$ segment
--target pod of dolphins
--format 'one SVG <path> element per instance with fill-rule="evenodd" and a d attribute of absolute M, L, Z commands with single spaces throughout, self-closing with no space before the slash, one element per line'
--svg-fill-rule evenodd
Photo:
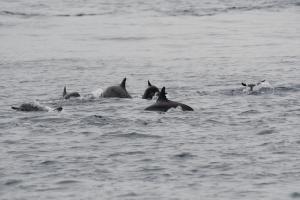
<path fill-rule="evenodd" d="M 144 99 L 151 100 L 155 95 L 159 96 L 156 102 L 145 109 L 147 111 L 154 111 L 165 112 L 172 108 L 176 108 L 180 107 L 184 111 L 193 111 L 193 108 L 185 104 L 174 101 L 169 100 L 166 96 L 166 90 L 164 86 L 159 92 L 159 88 L 151 84 L 148 79 L 148 86 L 144 93 L 142 97 Z M 132 98 L 126 89 L 126 78 L 124 78 L 120 84 L 115 86 L 111 86 L 105 89 L 101 96 L 104 98 Z M 57 111 L 59 112 L 63 110 L 63 108 L 59 107 L 52 109 L 48 107 L 33 103 L 23 103 L 18 107 L 12 106 L 11 108 L 18 111 L 23 111 L 27 112 L 34 111 Z M 66 99 L 80 97 L 80 94 L 77 92 L 72 92 L 68 93 L 65 85 L 63 92 L 63 98 Z M 243 86 L 248 87 L 251 92 L 255 86 L 259 85 L 263 82 L 265 82 L 265 79 L 256 84 L 250 84 L 242 83 Z"/>

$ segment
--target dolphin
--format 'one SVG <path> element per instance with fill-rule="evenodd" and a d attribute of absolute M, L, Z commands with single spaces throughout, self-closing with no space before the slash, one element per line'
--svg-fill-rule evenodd
<path fill-rule="evenodd" d="M 160 92 L 157 101 L 152 105 L 146 108 L 145 110 L 150 111 L 160 111 L 165 112 L 169 110 L 170 108 L 174 108 L 181 107 L 183 111 L 193 111 L 193 109 L 187 105 L 178 102 L 172 101 L 167 99 L 166 95 L 167 93 L 165 91 L 165 87 L 163 87 Z"/>
<path fill-rule="evenodd" d="M 68 99 L 74 97 L 80 97 L 80 94 L 78 92 L 74 92 L 68 93 L 67 94 L 66 87 L 65 85 L 63 92 L 63 97 L 64 99 Z"/>
<path fill-rule="evenodd" d="M 58 107 L 54 109 L 52 109 L 48 107 L 33 103 L 24 103 L 22 104 L 18 107 L 16 107 L 12 106 L 11 108 L 18 111 L 30 112 L 39 111 L 45 111 L 47 112 L 53 110 L 53 111 L 57 111 L 59 112 L 63 110 L 63 108 L 62 107 Z"/>
<path fill-rule="evenodd" d="M 255 84 L 252 83 L 248 84 L 247 84 L 243 82 L 241 84 L 246 87 L 249 87 L 250 91 L 254 91 L 253 90 L 254 87 L 259 85 L 264 82 L 266 81 L 264 80 L 259 82 Z"/>
<path fill-rule="evenodd" d="M 146 99 L 151 100 L 156 93 L 159 93 L 159 89 L 155 86 L 151 84 L 149 80 L 148 81 L 148 87 L 145 91 L 142 97 L 144 99 Z"/>
<path fill-rule="evenodd" d="M 111 86 L 106 89 L 102 94 L 102 97 L 107 98 L 111 98 L 115 97 L 120 98 L 131 98 L 130 94 L 127 92 L 126 87 L 126 76 L 122 81 L 120 85 L 115 86 Z"/>

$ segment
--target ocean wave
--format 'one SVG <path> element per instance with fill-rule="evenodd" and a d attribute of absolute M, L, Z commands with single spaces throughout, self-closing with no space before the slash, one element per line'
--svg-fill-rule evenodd
<path fill-rule="evenodd" d="M 22 180 L 14 179 L 9 179 L 11 180 L 7 180 L 5 183 L 5 185 L 9 186 L 18 184 L 22 182 Z"/>
<path fill-rule="evenodd" d="M 59 163 L 56 161 L 51 160 L 47 160 L 40 163 L 42 165 L 53 165 Z"/>
<path fill-rule="evenodd" d="M 91 125 L 99 127 L 101 127 L 109 124 L 112 123 L 112 120 L 109 118 L 99 115 L 91 115 L 93 116 L 89 116 L 83 119 L 82 118 L 82 123 L 84 124 Z"/>
<path fill-rule="evenodd" d="M 249 115 L 262 113 L 260 111 L 252 109 L 249 110 L 245 111 L 244 111 L 239 114 L 240 115 Z"/>
<path fill-rule="evenodd" d="M 196 157 L 196 156 L 188 152 L 183 152 L 178 154 L 177 154 L 173 156 L 174 158 L 179 159 L 184 159 Z"/>
<path fill-rule="evenodd" d="M 241 2 L 229 2 L 217 1 L 214 3 L 210 3 L 204 2 L 200 3 L 197 1 L 191 1 L 187 0 L 182 2 L 174 2 L 166 1 L 166 6 L 162 6 L 154 2 L 150 2 L 141 4 L 133 3 L 129 7 L 119 4 L 113 4 L 109 7 L 105 7 L 108 5 L 101 5 L 103 6 L 98 8 L 99 4 L 95 4 L 94 9 L 75 13 L 54 13 L 44 12 L 41 9 L 40 12 L 26 12 L 22 10 L 18 11 L 4 10 L 0 11 L 0 15 L 14 16 L 27 17 L 38 17 L 42 16 L 49 17 L 85 17 L 90 16 L 113 15 L 132 14 L 138 12 L 147 12 L 150 14 L 156 13 L 169 16 L 211 16 L 231 12 L 249 11 L 256 10 L 276 10 L 296 6 L 300 6 L 299 2 L 293 0 L 287 1 L 269 1 L 247 2 L 249 1 Z M 84 3 L 81 8 L 85 7 Z M 79 4 L 75 6 L 81 6 Z"/>
<path fill-rule="evenodd" d="M 139 41 L 152 39 L 148 37 L 100 37 L 102 38 L 98 37 L 95 39 L 105 41 L 111 41 L 109 40 L 116 41 Z"/>
<path fill-rule="evenodd" d="M 273 134 L 275 131 L 272 129 L 265 129 L 267 130 L 263 130 L 257 133 L 257 135 L 266 135 Z"/>
<path fill-rule="evenodd" d="M 130 133 L 117 135 L 119 136 L 117 137 L 122 137 L 135 139 L 140 138 L 161 138 L 161 136 L 157 135 L 148 134 L 144 134 L 133 132 Z"/>
<path fill-rule="evenodd" d="M 114 12 L 106 12 L 100 13 L 101 12 L 97 13 L 83 13 L 67 14 L 56 14 L 51 16 L 60 17 L 79 17 L 92 16 L 96 16 L 107 15 L 114 14 Z"/>
<path fill-rule="evenodd" d="M 96 16 L 112 14 L 112 12 L 98 13 L 84 13 L 66 14 L 53 14 L 35 13 L 29 13 L 24 12 L 12 11 L 2 10 L 4 11 L 0 11 L 0 15 L 9 16 L 16 16 L 29 18 L 30 17 L 79 17 L 92 16 Z"/>
<path fill-rule="evenodd" d="M 30 17 L 44 16 L 46 16 L 38 13 L 29 13 L 19 12 L 7 11 L 3 10 L 5 11 L 0 11 L 0 15 L 9 15 L 7 16 L 11 15 L 15 16 Z"/>
<path fill-rule="evenodd" d="M 150 138 L 157 139 L 155 138 L 160 138 L 163 136 L 149 134 L 145 134 L 134 132 L 129 133 L 125 133 L 121 134 L 123 133 L 113 132 L 115 133 L 108 133 L 104 135 L 109 136 L 110 136 L 122 138 L 135 139 L 143 139 Z"/>
<path fill-rule="evenodd" d="M 298 5 L 295 3 L 272 2 L 270 3 L 265 3 L 257 4 L 249 5 L 251 4 L 243 5 L 225 6 L 221 4 L 219 6 L 217 3 L 215 7 L 202 7 L 198 5 L 188 5 L 189 8 L 176 9 L 176 8 L 166 10 L 156 9 L 157 12 L 167 15 L 174 16 L 210 16 L 231 12 L 244 11 L 261 10 L 265 10 L 280 9 L 285 8 L 290 5 L 291 6 Z"/>
<path fill-rule="evenodd" d="M 130 151 L 128 152 L 116 152 L 109 155 L 107 156 L 111 157 L 124 156 L 131 155 L 135 156 L 136 155 L 143 155 L 147 153 L 143 151 Z"/>
<path fill-rule="evenodd" d="M 300 85 L 297 85 L 293 86 L 283 86 L 277 87 L 275 88 L 275 92 L 296 92 L 300 91 Z"/>
<path fill-rule="evenodd" d="M 89 16 L 93 16 L 98 15 L 100 14 L 92 13 L 80 13 L 76 14 L 58 14 L 53 16 L 64 17 L 78 17 Z"/>
<path fill-rule="evenodd" d="M 71 184 L 80 183 L 80 181 L 76 180 L 62 180 L 57 182 L 55 183 L 60 185 L 61 184 Z"/>

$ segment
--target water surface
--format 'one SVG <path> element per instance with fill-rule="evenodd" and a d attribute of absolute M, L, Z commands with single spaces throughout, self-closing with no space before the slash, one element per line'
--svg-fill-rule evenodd
<path fill-rule="evenodd" d="M 45 1 L 1 0 L 0 5 L 0 89 L 0 128 L 0 199 L 209 199 L 299 199 L 300 169 L 299 145 L 300 87 L 299 79 L 300 51 L 299 1 L 268 0 L 251 2 L 230 0 L 198 1 L 193 0 L 171 1 L 158 0 L 147 2 L 137 0 L 117 1 L 78 0 L 74 1 Z M 166 87 L 169 99 L 185 103 L 194 108 L 195 112 L 183 112 L 178 109 L 171 110 L 166 113 L 147 112 L 143 109 L 155 102 L 141 99 L 148 80 L 159 87 Z M 119 84 L 124 77 L 128 78 L 127 87 L 133 99 L 112 99 L 90 98 L 92 93 L 111 85 Z M 10 110 L 11 106 L 34 101 L 52 107 L 62 105 L 64 109 L 62 113 L 50 112 L 23 113 Z M 270 87 L 251 93 L 244 90 L 241 82 L 257 82 L 265 79 Z M 83 97 L 79 99 L 65 100 L 61 98 L 64 85 L 71 91 L 78 91 Z"/>

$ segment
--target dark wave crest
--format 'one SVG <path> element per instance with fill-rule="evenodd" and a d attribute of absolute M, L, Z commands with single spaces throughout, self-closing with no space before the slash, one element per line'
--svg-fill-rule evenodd
<path fill-rule="evenodd" d="M 208 3 L 204 2 L 200 3 L 197 1 L 188 0 L 183 2 L 176 2 L 166 1 L 167 7 L 163 7 L 152 2 L 145 3 L 136 5 L 135 3 L 128 5 L 125 7 L 118 4 L 113 4 L 113 9 L 110 7 L 104 7 L 108 5 L 101 5 L 104 6 L 95 11 L 85 11 L 77 13 L 54 13 L 34 12 L 16 11 L 4 10 L 0 11 L 0 15 L 12 16 L 27 17 L 38 17 L 42 16 L 49 17 L 79 17 L 92 16 L 109 15 L 127 13 L 133 13 L 139 11 L 153 13 L 153 12 L 169 16 L 210 16 L 230 12 L 239 12 L 257 10 L 276 10 L 285 8 L 289 7 L 300 6 L 299 1 L 290 0 L 286 1 L 281 0 L 271 1 L 262 1 L 252 2 L 248 1 L 232 2 L 226 2 L 218 0 L 213 3 Z M 99 6 L 98 3 L 95 7 Z"/>
<path fill-rule="evenodd" d="M 85 13 L 67 14 L 49 14 L 33 13 L 17 12 L 13 11 L 9 11 L 3 10 L 5 11 L 0 11 L 0 15 L 9 16 L 28 17 L 26 18 L 33 17 L 78 17 L 93 16 L 97 16 L 102 15 L 111 14 L 110 12 L 104 13 Z"/>
<path fill-rule="evenodd" d="M 80 13 L 76 14 L 58 14 L 53 16 L 62 17 L 79 17 L 90 16 L 94 16 L 107 14 L 109 13 Z"/>
<path fill-rule="evenodd" d="M 36 13 L 27 13 L 21 12 L 5 11 L 0 11 L 0 15 L 15 16 L 30 17 L 34 17 L 43 16 L 42 14 Z"/>
<path fill-rule="evenodd" d="M 232 3 L 228 5 L 227 5 L 222 2 L 217 3 L 212 7 L 204 7 L 194 3 L 183 5 L 183 8 L 179 8 L 179 10 L 177 5 L 173 5 L 168 9 L 165 10 L 158 8 L 155 9 L 156 11 L 165 15 L 176 16 L 211 16 L 224 13 L 233 12 L 239 12 L 257 10 L 274 10 L 286 8 L 290 6 L 298 6 L 300 5 L 299 1 L 298 3 L 293 1 L 288 2 L 284 1 L 275 1 L 273 2 L 258 2 L 256 3 L 252 2 L 251 4 L 248 2 L 240 2 L 239 5 L 235 5 Z"/>

